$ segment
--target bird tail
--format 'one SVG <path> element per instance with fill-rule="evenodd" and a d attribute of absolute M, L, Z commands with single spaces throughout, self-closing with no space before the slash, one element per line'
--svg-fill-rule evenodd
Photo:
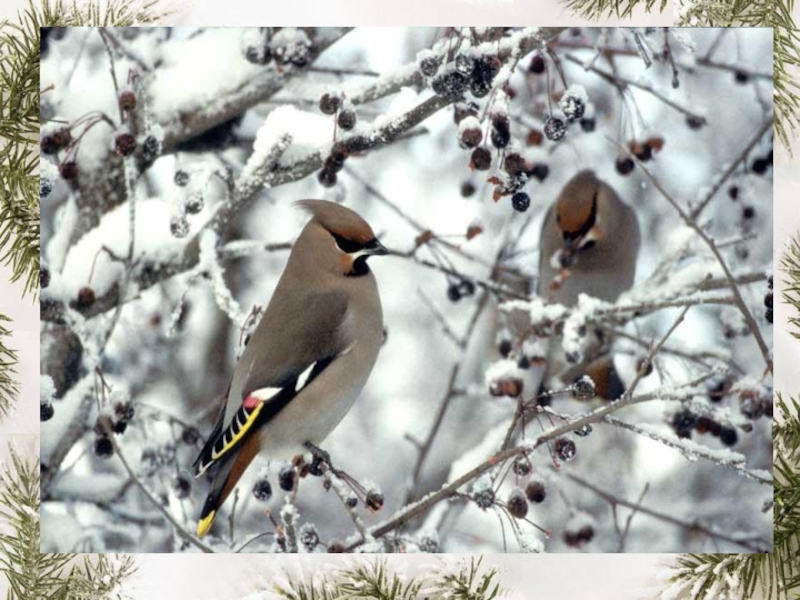
<path fill-rule="evenodd" d="M 213 524 L 218 511 L 234 488 L 245 471 L 259 451 L 260 445 L 258 436 L 250 436 L 242 445 L 240 449 L 219 462 L 211 486 L 210 490 L 201 512 L 197 527 L 197 536 L 202 537 L 207 534 Z"/>

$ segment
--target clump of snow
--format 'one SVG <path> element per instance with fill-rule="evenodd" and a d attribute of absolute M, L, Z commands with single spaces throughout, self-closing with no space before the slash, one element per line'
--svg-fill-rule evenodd
<path fill-rule="evenodd" d="M 56 394 L 55 386 L 51 377 L 47 375 L 40 375 L 40 404 L 45 405 L 50 405 L 55 398 Z"/>
<path fill-rule="evenodd" d="M 516 361 L 509 359 L 501 359 L 491 364 L 485 373 L 485 380 L 489 386 L 499 381 L 509 379 L 522 379 L 525 374 L 524 370 L 520 369 Z"/>

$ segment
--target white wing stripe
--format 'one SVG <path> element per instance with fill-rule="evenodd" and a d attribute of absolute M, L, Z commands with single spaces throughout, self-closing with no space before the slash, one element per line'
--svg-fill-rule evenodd
<path fill-rule="evenodd" d="M 304 371 L 299 375 L 295 388 L 295 392 L 299 392 L 305 385 L 312 371 L 317 364 L 318 363 L 314 362 Z"/>
<path fill-rule="evenodd" d="M 263 388 L 253 391 L 250 395 L 261 401 L 265 402 L 269 400 L 284 389 L 282 388 L 267 387 L 269 388 Z"/>

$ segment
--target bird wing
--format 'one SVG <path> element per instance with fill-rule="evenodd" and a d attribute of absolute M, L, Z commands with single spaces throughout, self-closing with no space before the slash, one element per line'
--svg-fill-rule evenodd
<path fill-rule="evenodd" d="M 280 311 L 273 310 L 273 302 L 256 329 L 236 368 L 229 394 L 213 432 L 194 464 L 195 476 L 199 477 L 222 458 L 243 444 L 251 433 L 273 418 L 340 355 L 346 350 L 340 330 L 346 318 L 348 302 L 345 292 L 334 292 L 308 293 Z M 235 410 L 229 419 L 225 417 L 232 406 Z M 272 316 L 279 313 L 281 317 L 279 321 Z"/>

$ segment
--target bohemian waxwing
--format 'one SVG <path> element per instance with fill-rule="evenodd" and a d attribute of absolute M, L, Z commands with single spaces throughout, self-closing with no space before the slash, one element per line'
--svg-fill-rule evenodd
<path fill-rule="evenodd" d="M 625 204 L 608 184 L 598 179 L 593 171 L 585 170 L 575 175 L 564 187 L 555 203 L 548 210 L 544 219 L 540 241 L 539 277 L 537 290 L 540 297 L 568 306 L 575 305 L 580 292 L 612 303 L 621 293 L 629 289 L 634 281 L 640 241 L 639 224 L 634 210 Z"/>
<path fill-rule="evenodd" d="M 282 276 L 267 308 L 238 362 L 215 428 L 194 464 L 196 477 L 212 468 L 213 481 L 198 523 L 197 534 L 202 537 L 209 531 L 217 512 L 255 456 L 261 453 L 273 459 L 285 460 L 305 451 L 308 444 L 319 444 L 342 420 L 362 390 L 374 365 L 383 340 L 382 308 L 375 278 L 367 264 L 369 256 L 387 254 L 388 250 L 380 244 L 368 223 L 352 210 L 331 202 L 319 200 L 304 200 L 297 203 L 312 216 L 295 243 Z"/>
<path fill-rule="evenodd" d="M 576 305 L 580 293 L 612 303 L 634 283 L 640 240 L 639 224 L 634 210 L 624 203 L 610 186 L 596 177 L 593 171 L 583 170 L 566 183 L 555 203 L 548 209 L 543 222 L 540 243 L 538 294 L 549 301 L 569 306 Z M 610 354 L 602 354 L 598 357 L 592 358 L 588 365 L 577 365 L 565 370 L 565 366 L 551 351 L 550 356 L 551 372 L 561 376 L 566 384 L 583 375 L 591 376 L 598 396 L 607 399 L 616 399 L 624 390 Z M 598 343 L 599 351 L 607 350 L 607 344 Z"/>

